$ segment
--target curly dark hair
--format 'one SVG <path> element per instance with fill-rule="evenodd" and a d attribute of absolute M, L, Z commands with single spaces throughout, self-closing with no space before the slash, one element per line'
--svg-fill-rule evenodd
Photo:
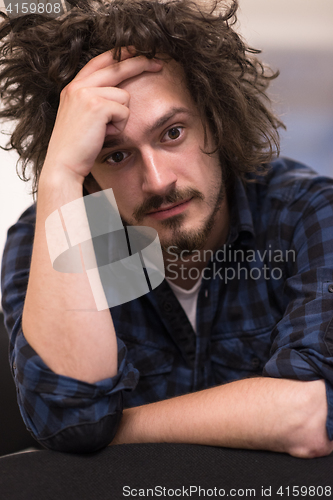
<path fill-rule="evenodd" d="M 283 124 L 272 112 L 265 92 L 271 80 L 278 75 L 265 66 L 254 56 L 261 52 L 247 46 L 233 28 L 236 21 L 237 0 L 216 0 L 209 11 L 189 0 L 168 0 L 163 2 L 156 0 L 71 0 L 73 8 L 63 16 L 53 19 L 35 15 L 25 16 L 10 20 L 3 12 L 0 27 L 0 89 L 2 100 L 0 118 L 15 120 L 15 128 L 7 145 L 7 150 L 14 149 L 18 152 L 22 169 L 19 175 L 27 181 L 27 165 L 33 165 L 33 193 L 37 191 L 38 181 L 55 121 L 61 91 L 90 59 L 108 50 L 115 49 L 119 60 L 121 55 L 121 47 L 135 46 L 136 54 L 152 58 L 158 53 L 162 53 L 180 63 L 184 70 L 188 89 L 204 122 L 208 124 L 216 143 L 227 180 L 237 176 L 244 179 L 247 172 L 261 173 L 273 156 L 279 154 L 279 137 L 278 130 Z"/>

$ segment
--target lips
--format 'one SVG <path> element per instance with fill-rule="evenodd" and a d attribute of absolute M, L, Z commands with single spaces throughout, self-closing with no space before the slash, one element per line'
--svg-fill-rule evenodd
<path fill-rule="evenodd" d="M 174 203 L 176 204 L 168 205 L 167 207 L 161 208 L 158 209 L 150 212 L 146 215 L 150 215 L 155 213 L 164 211 L 171 210 L 171 209 L 188 202 L 190 199 L 187 200 Z"/>
<path fill-rule="evenodd" d="M 157 219 L 161 219 L 176 215 L 186 209 L 192 198 L 187 199 L 187 200 L 175 203 L 159 209 L 147 213 L 147 216 L 150 216 Z"/>

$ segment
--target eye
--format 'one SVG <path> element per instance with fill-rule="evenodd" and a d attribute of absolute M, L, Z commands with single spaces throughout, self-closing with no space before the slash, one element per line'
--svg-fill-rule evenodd
<path fill-rule="evenodd" d="M 109 155 L 105 160 L 106 162 L 113 163 L 119 163 L 125 160 L 129 155 L 129 153 L 124 152 L 120 151 L 116 151 Z"/>
<path fill-rule="evenodd" d="M 177 127 L 170 129 L 167 133 L 168 137 L 173 140 L 178 138 L 180 136 L 180 132 L 179 128 L 175 128 Z"/>
<path fill-rule="evenodd" d="M 172 141 L 177 139 L 181 136 L 183 128 L 184 127 L 179 126 L 177 127 L 173 127 L 168 130 L 165 134 L 163 138 L 163 139 L 168 140 L 172 140 Z"/>

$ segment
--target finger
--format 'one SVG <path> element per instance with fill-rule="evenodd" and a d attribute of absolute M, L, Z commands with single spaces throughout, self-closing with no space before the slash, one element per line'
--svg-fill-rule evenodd
<path fill-rule="evenodd" d="M 118 102 L 113 101 L 110 106 L 109 110 L 105 136 L 108 135 L 116 135 L 124 130 L 129 117 L 129 109 L 127 106 L 119 104 Z"/>
<path fill-rule="evenodd" d="M 114 121 L 113 133 L 118 133 L 123 130 L 129 115 L 129 111 L 128 106 L 130 98 L 130 94 L 126 90 L 116 87 L 88 88 L 85 87 L 78 90 L 73 98 L 71 98 L 71 105 L 64 99 L 60 107 L 67 112 L 67 116 L 63 116 L 63 121 L 62 128 L 67 128 L 69 131 L 72 127 L 71 122 L 74 112 L 75 119 L 80 125 L 83 130 L 85 125 L 91 128 L 91 124 L 102 124 L 110 126 Z"/>
<path fill-rule="evenodd" d="M 78 87 L 68 86 L 60 97 L 60 103 L 58 113 L 71 109 L 72 105 L 77 110 L 88 112 L 93 109 L 96 104 L 98 108 L 101 99 L 105 99 L 109 101 L 114 101 L 126 106 L 129 106 L 130 94 L 126 90 L 116 87 Z"/>
<path fill-rule="evenodd" d="M 79 104 L 83 110 L 85 102 L 88 102 L 88 105 L 91 104 L 94 99 L 98 99 L 102 98 L 111 102 L 116 102 L 122 105 L 128 106 L 130 98 L 130 94 L 126 90 L 116 87 L 103 87 L 99 88 L 91 88 L 86 95 L 84 102 L 81 104 Z"/>
<path fill-rule="evenodd" d="M 141 74 L 146 71 L 151 72 L 155 72 L 160 71 L 162 67 L 162 63 L 160 60 L 152 59 L 148 59 L 144 56 L 137 56 L 128 58 L 122 61 L 103 68 L 91 74 L 86 78 L 84 80 L 84 87 L 115 87 L 125 80 Z M 82 79 L 80 83 L 83 83 Z"/>
<path fill-rule="evenodd" d="M 118 62 L 114 57 L 114 50 L 110 50 L 99 55 L 91 59 L 79 72 L 76 76 L 74 80 L 80 80 L 99 70 Z M 135 51 L 134 47 L 129 47 L 130 51 L 125 47 L 121 47 L 121 60 L 124 60 L 134 56 L 135 55 Z"/>

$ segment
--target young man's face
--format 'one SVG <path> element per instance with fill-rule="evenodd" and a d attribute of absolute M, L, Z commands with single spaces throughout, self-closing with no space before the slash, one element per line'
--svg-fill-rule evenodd
<path fill-rule="evenodd" d="M 227 229 L 227 204 L 225 196 L 221 170 L 217 154 L 209 156 L 201 151 L 213 151 L 214 144 L 208 130 L 208 143 L 204 144 L 204 130 L 196 108 L 185 86 L 180 68 L 174 61 L 163 65 L 162 71 L 155 73 L 145 73 L 123 82 L 118 86 L 130 92 L 130 115 L 124 131 L 119 135 L 106 137 L 106 145 L 97 158 L 91 173 L 103 190 L 112 187 L 123 222 L 129 225 L 140 225 L 154 227 L 158 232 L 162 247 L 177 246 L 180 250 L 184 249 L 191 250 L 216 246 Z"/>

